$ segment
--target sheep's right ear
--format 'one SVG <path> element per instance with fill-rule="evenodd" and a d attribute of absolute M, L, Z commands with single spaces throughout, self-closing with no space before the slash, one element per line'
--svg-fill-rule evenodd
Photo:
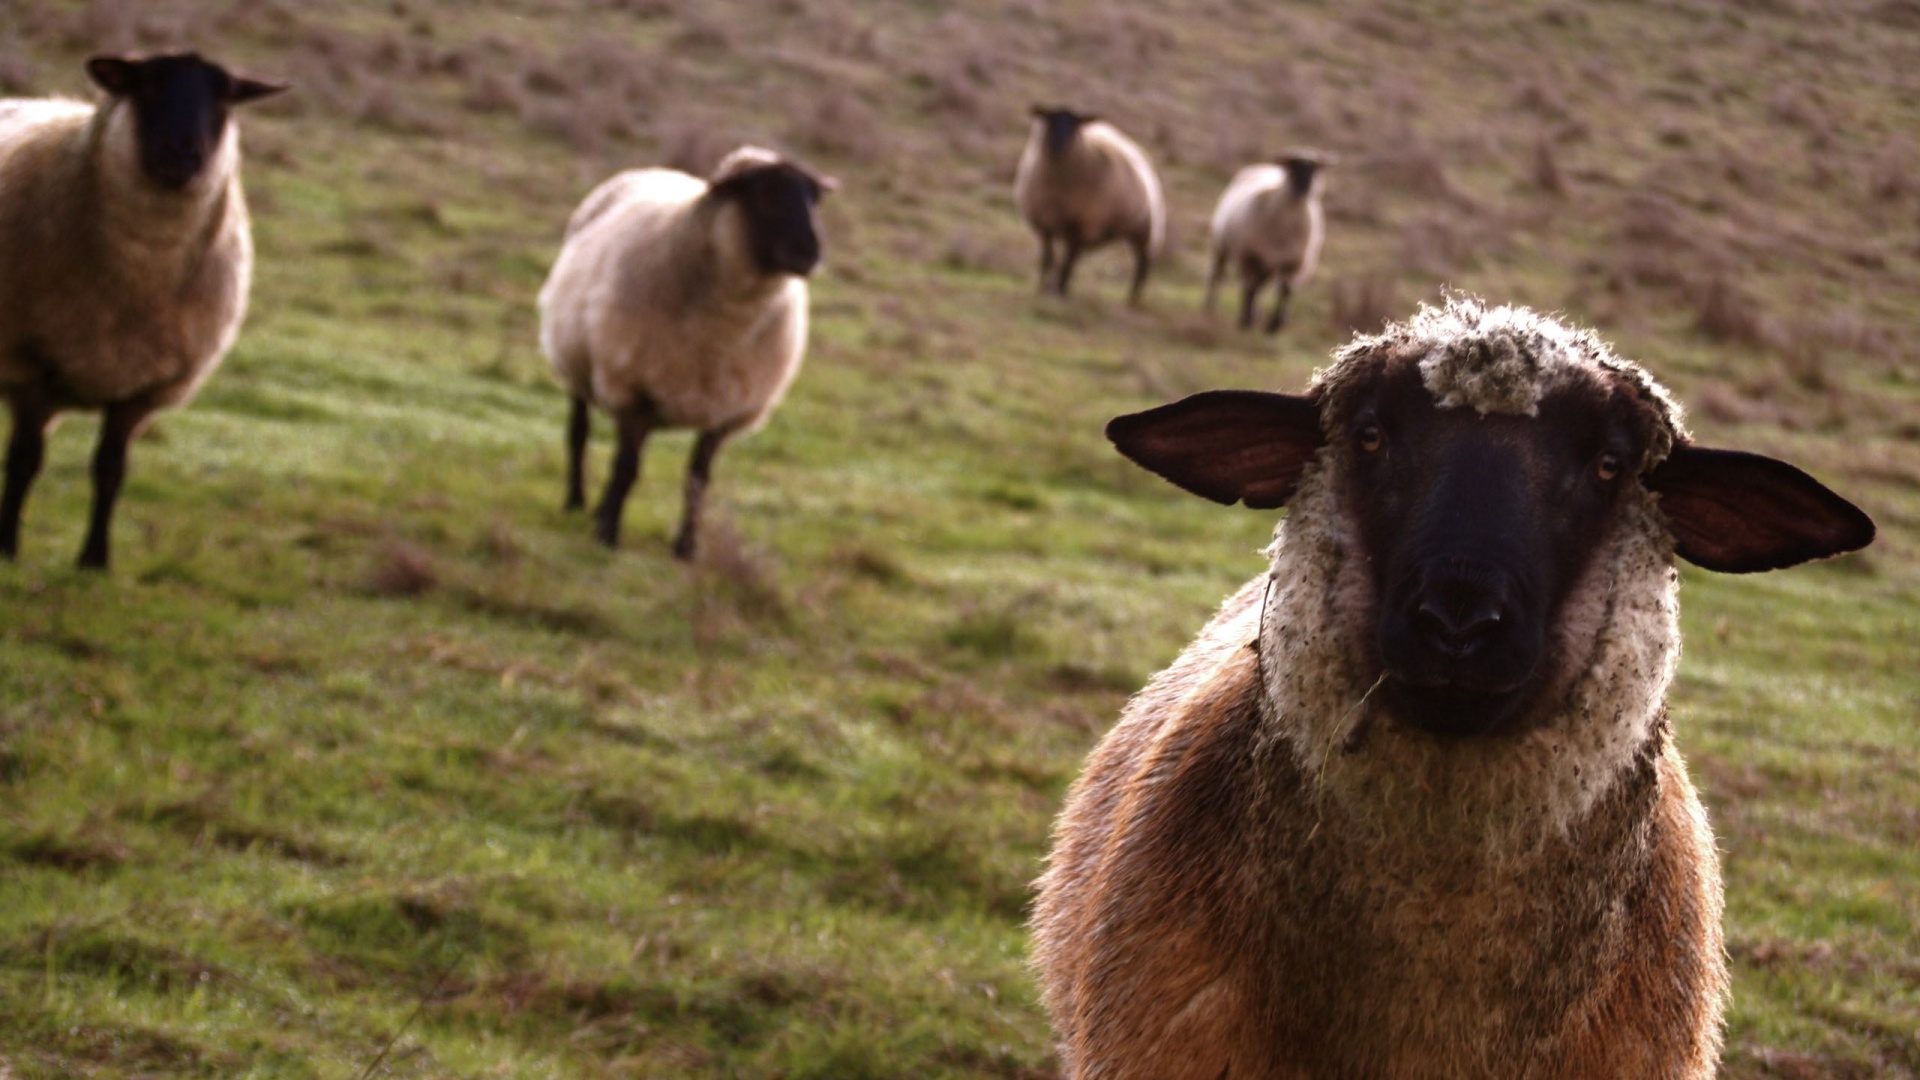
<path fill-rule="evenodd" d="M 130 96 L 137 86 L 139 62 L 128 58 L 109 55 L 97 55 L 86 60 L 86 69 L 90 78 L 100 89 L 116 97 Z"/>
<path fill-rule="evenodd" d="M 282 82 L 278 83 L 269 82 L 233 75 L 225 100 L 231 104 L 240 104 L 275 95 L 289 89 L 290 84 Z"/>
<path fill-rule="evenodd" d="M 1105 429 L 1108 437 L 1125 456 L 1182 488 L 1222 504 L 1245 503 L 1249 508 L 1270 509 L 1282 506 L 1294 492 L 1303 470 L 1324 443 L 1318 400 L 1313 397 L 1235 390 L 1201 392 L 1171 404 L 1115 418 Z"/>

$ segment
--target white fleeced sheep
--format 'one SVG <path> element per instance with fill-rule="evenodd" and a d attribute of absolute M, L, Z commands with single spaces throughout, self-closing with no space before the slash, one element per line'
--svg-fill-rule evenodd
<path fill-rule="evenodd" d="M 62 410 L 102 409 L 104 416 L 93 468 L 94 502 L 80 565 L 103 569 L 108 563 L 110 520 L 125 473 L 128 444 L 156 410 L 185 403 L 220 362 L 238 333 L 246 308 L 252 261 L 249 221 L 241 185 L 239 136 L 228 109 L 286 88 L 237 76 L 191 53 L 141 59 L 100 56 L 87 61 L 89 76 L 109 96 L 97 107 L 65 99 L 0 101 L 0 391 L 10 406 L 13 424 L 0 503 L 0 556 L 17 554 L 22 507 L 43 460 L 45 435 Z"/>
<path fill-rule="evenodd" d="M 617 426 L 616 458 L 596 514 L 596 537 L 609 546 L 617 546 L 623 505 L 638 475 L 643 442 L 657 428 L 695 428 L 699 433 L 686 478 L 684 515 L 673 550 L 683 560 L 694 555 L 702 504 L 713 458 L 726 439 L 762 424 L 785 393 L 801 365 L 808 335 L 808 276 L 822 258 L 814 207 L 833 183 L 786 157 L 755 147 L 741 147 L 724 158 L 708 181 L 669 168 L 621 172 L 593 191 L 571 217 L 561 251 L 540 294 L 541 343 L 554 375 L 571 396 L 567 508 L 584 507 L 583 461 L 592 405 L 611 413 Z"/>
<path fill-rule="evenodd" d="M 1529 312 L 1458 299 L 1343 348 L 1303 396 L 1222 390 L 1113 421 L 1108 434 L 1128 457 L 1219 503 L 1290 508 L 1271 548 L 1271 569 L 1235 594 L 1183 655 L 1132 700 L 1069 794 L 1033 916 L 1033 958 L 1061 1043 L 1065 1076 L 1076 1080 L 1365 1077 L 1708 1078 L 1715 1070 L 1728 985 L 1721 931 L 1722 896 L 1713 837 L 1670 734 L 1665 698 L 1679 652 L 1674 555 L 1729 573 L 1772 569 L 1865 546 L 1873 522 L 1807 475 L 1775 459 L 1693 446 L 1666 392 L 1595 338 Z"/>
<path fill-rule="evenodd" d="M 1252 326 L 1257 295 L 1270 279 L 1277 281 L 1277 296 L 1265 332 L 1276 333 L 1284 324 L 1293 290 L 1306 282 L 1316 268 L 1324 236 L 1324 216 L 1321 202 L 1325 176 L 1321 159 L 1311 154 L 1291 154 L 1272 164 L 1254 164 L 1241 169 L 1223 192 L 1213 215 L 1210 232 L 1212 259 L 1205 300 L 1207 313 L 1213 312 L 1218 285 L 1230 265 L 1239 269 L 1243 287 L 1239 325 L 1243 330 Z"/>
<path fill-rule="evenodd" d="M 1018 164 L 1014 192 L 1016 204 L 1041 241 L 1039 290 L 1066 294 L 1073 269 L 1082 252 L 1120 239 L 1133 249 L 1135 265 L 1128 302 L 1138 307 L 1152 260 L 1164 243 L 1166 210 L 1160 181 L 1142 148 L 1115 127 L 1091 114 L 1034 106 L 1032 131 Z M 1055 241 L 1063 243 L 1064 251 L 1055 273 Z"/>

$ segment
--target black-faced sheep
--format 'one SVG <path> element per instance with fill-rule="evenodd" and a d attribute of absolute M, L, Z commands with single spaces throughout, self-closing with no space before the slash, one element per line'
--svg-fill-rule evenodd
<path fill-rule="evenodd" d="M 0 101 L 0 391 L 10 406 L 13 425 L 0 504 L 0 556 L 17 554 L 21 511 L 43 460 L 45 434 L 64 409 L 102 409 L 104 416 L 92 472 L 95 500 L 79 564 L 98 569 L 108 564 L 110 521 L 126 469 L 128 444 L 156 410 L 185 403 L 220 362 L 238 333 L 247 306 L 252 260 L 249 220 L 240 180 L 240 147 L 230 107 L 279 92 L 286 87 L 233 75 L 191 53 L 139 59 L 97 55 L 86 70 L 108 97 L 97 107 L 66 99 Z"/>
<path fill-rule="evenodd" d="M 1323 161 L 1312 154 L 1291 154 L 1272 164 L 1253 164 L 1240 170 L 1221 196 L 1212 218 L 1210 234 L 1212 260 L 1205 300 L 1207 313 L 1214 311 L 1217 288 L 1229 264 L 1237 266 L 1244 286 L 1239 324 L 1243 330 L 1252 326 L 1257 295 L 1269 280 L 1277 280 L 1277 296 L 1265 329 L 1270 335 L 1283 327 L 1292 292 L 1309 278 L 1316 267 L 1324 235 L 1324 219 L 1321 201 L 1324 184 Z"/>
<path fill-rule="evenodd" d="M 1727 573 L 1772 569 L 1859 548 L 1872 540 L 1872 521 L 1807 475 L 1773 458 L 1693 446 L 1667 393 L 1597 339 L 1526 311 L 1457 300 L 1343 348 L 1302 397 L 1224 390 L 1115 420 L 1107 430 L 1123 454 L 1215 502 L 1290 508 L 1271 548 L 1272 568 L 1234 595 L 1186 652 L 1133 700 L 1068 796 L 1033 918 L 1034 958 L 1071 1078 L 1217 1080 L 1222 1077 L 1707 1078 L 1715 1071 L 1727 983 L 1720 924 L 1722 898 L 1714 842 L 1670 732 L 1664 700 L 1679 648 L 1674 556 Z"/>
<path fill-rule="evenodd" d="M 591 193 L 571 217 L 560 254 L 540 295 L 542 345 L 554 375 L 571 396 L 566 507 L 584 507 L 583 466 L 591 403 L 611 413 L 617 426 L 616 458 L 596 514 L 596 537 L 609 546 L 617 546 L 623 505 L 637 477 L 644 440 L 656 429 L 690 427 L 699 432 L 686 477 L 684 516 L 672 550 L 683 560 L 694 554 L 703 498 L 714 456 L 727 438 L 763 424 L 798 372 L 806 346 L 809 295 L 806 277 L 822 259 L 815 204 L 834 184 L 796 162 L 764 149 L 743 146 L 725 157 L 708 181 L 668 168 L 632 170 L 616 175 Z"/>
<path fill-rule="evenodd" d="M 1032 131 L 1019 161 L 1014 190 L 1016 204 L 1040 239 L 1039 290 L 1066 294 L 1073 269 L 1082 252 L 1115 240 L 1125 240 L 1134 251 L 1135 267 L 1128 302 L 1138 307 L 1152 260 L 1164 242 L 1166 209 L 1159 179 L 1142 149 L 1115 127 L 1093 115 L 1034 106 Z M 1055 240 L 1063 242 L 1064 252 L 1055 275 Z"/>

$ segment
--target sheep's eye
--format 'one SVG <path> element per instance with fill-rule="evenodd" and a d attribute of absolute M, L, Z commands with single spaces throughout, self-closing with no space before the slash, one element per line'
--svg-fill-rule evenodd
<path fill-rule="evenodd" d="M 1621 470 L 1621 460 L 1617 454 L 1610 452 L 1603 452 L 1598 459 L 1596 469 L 1598 477 L 1603 481 L 1612 481 L 1618 476 Z"/>
<path fill-rule="evenodd" d="M 1369 423 L 1360 427 L 1357 433 L 1357 440 L 1362 450 L 1371 453 L 1379 450 L 1383 444 L 1383 434 L 1378 424 Z"/>

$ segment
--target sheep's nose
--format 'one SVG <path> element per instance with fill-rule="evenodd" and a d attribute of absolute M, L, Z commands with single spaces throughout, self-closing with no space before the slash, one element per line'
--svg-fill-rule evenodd
<path fill-rule="evenodd" d="M 1422 593 L 1415 611 L 1414 623 L 1425 646 L 1441 656 L 1456 659 L 1467 659 L 1480 651 L 1498 634 L 1506 617 L 1505 606 L 1494 590 L 1466 582 L 1450 582 Z"/>

